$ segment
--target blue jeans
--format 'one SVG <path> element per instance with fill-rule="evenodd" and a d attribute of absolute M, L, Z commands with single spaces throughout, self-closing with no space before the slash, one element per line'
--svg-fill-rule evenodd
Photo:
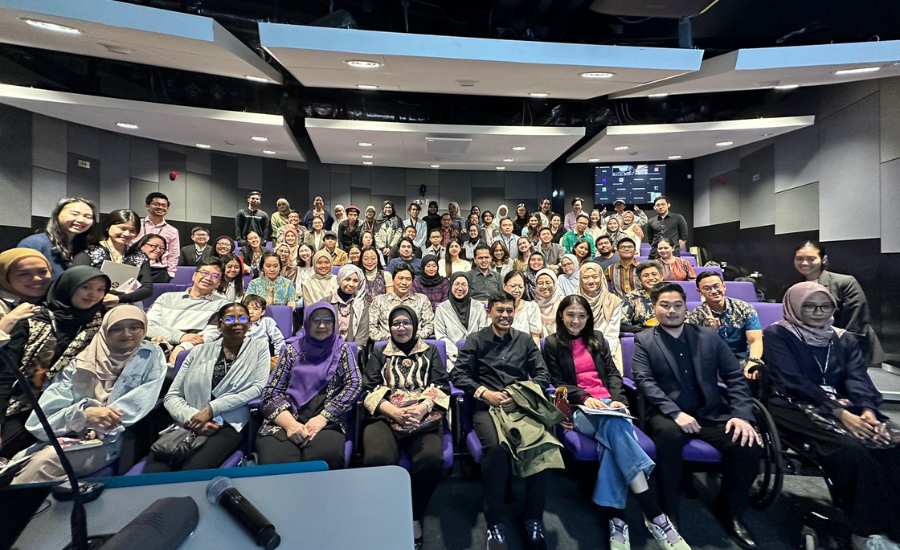
<path fill-rule="evenodd" d="M 585 414 L 578 410 L 573 413 L 573 424 L 577 432 L 598 441 L 598 458 L 600 465 L 592 499 L 597 505 L 624 510 L 626 503 L 630 483 L 642 473 L 649 478 L 655 464 L 638 444 L 631 421 L 625 418 L 605 417 Z M 602 399 L 606 405 L 611 399 Z"/>

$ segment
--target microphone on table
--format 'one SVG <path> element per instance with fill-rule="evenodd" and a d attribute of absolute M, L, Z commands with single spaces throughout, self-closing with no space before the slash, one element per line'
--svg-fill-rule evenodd
<path fill-rule="evenodd" d="M 207 497 L 210 503 L 219 504 L 225 508 L 232 517 L 242 524 L 245 529 L 254 539 L 257 545 L 262 547 L 266 550 L 273 550 L 280 545 L 281 539 L 277 533 L 273 524 L 235 488 L 233 482 L 230 478 L 220 476 L 213 479 L 207 487 Z"/>
<path fill-rule="evenodd" d="M 169 497 L 157 500 L 102 545 L 100 550 L 133 550 L 137 548 L 144 550 L 169 550 L 178 548 L 194 532 L 199 520 L 199 511 L 196 503 L 192 497 Z"/>

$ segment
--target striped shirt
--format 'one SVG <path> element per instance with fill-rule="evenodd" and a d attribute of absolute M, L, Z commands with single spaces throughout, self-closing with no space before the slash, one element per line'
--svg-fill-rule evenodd
<path fill-rule="evenodd" d="M 605 275 L 610 283 L 610 288 L 613 293 L 621 298 L 625 298 L 625 295 L 641 287 L 636 274 L 636 263 L 633 262 L 626 267 L 621 262 L 613 264 L 607 267 Z"/>

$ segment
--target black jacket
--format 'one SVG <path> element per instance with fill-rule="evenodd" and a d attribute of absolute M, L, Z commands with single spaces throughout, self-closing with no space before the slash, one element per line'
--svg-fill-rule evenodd
<path fill-rule="evenodd" d="M 179 254 L 178 263 L 179 266 L 196 266 L 197 262 L 195 260 L 195 246 L 192 242 L 192 244 L 182 247 Z M 212 257 L 215 247 L 215 246 L 208 243 L 201 255 L 201 260 L 206 260 Z"/>
<path fill-rule="evenodd" d="M 591 395 L 578 386 L 572 350 L 562 345 L 555 333 L 545 339 L 543 354 L 544 360 L 549 370 L 552 384 L 557 387 L 563 387 L 567 389 L 569 402 L 575 404 L 581 404 Z M 627 399 L 624 394 L 622 377 L 615 366 L 607 344 L 602 333 L 595 330 L 595 334 L 600 342 L 601 346 L 597 352 L 592 353 L 593 361 L 603 385 L 609 392 L 612 399 L 628 406 Z"/>
<path fill-rule="evenodd" d="M 683 330 L 690 348 L 702 405 L 695 416 L 697 420 L 726 421 L 734 416 L 753 423 L 754 419 L 749 385 L 735 356 L 723 339 L 711 328 L 685 324 Z M 648 403 L 660 413 L 673 419 L 681 411 L 675 403 L 681 392 L 681 377 L 675 360 L 662 338 L 662 328 L 658 326 L 635 335 L 635 347 L 632 364 L 635 381 Z M 722 394 L 718 385 L 719 379 L 727 386 L 727 401 Z"/>

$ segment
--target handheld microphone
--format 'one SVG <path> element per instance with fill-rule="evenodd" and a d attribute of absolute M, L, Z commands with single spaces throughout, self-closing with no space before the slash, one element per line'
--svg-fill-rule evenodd
<path fill-rule="evenodd" d="M 281 539 L 277 533 L 273 524 L 235 488 L 231 478 L 220 476 L 213 479 L 209 484 L 207 490 L 207 496 L 210 503 L 222 505 L 232 517 L 239 521 L 254 539 L 257 545 L 262 547 L 266 550 L 273 550 L 280 545 Z"/>

